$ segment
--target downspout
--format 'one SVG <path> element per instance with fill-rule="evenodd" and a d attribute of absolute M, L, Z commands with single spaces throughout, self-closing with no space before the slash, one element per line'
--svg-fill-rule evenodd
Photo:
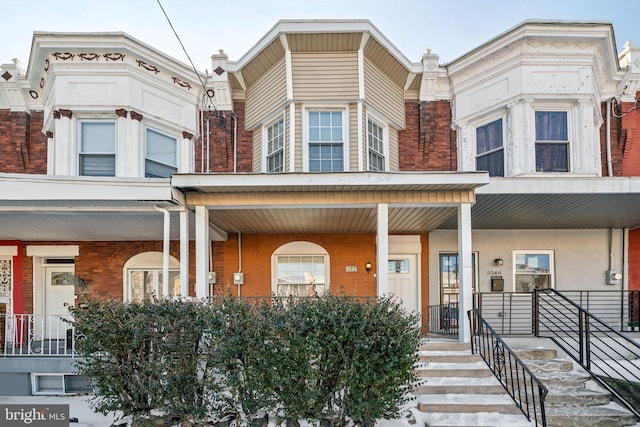
<path fill-rule="evenodd" d="M 613 177 L 612 166 L 611 141 L 611 135 L 610 137 L 611 129 L 611 103 L 613 98 L 609 98 L 606 102 L 606 151 L 607 173 L 609 177 Z"/>
<path fill-rule="evenodd" d="M 206 168 L 207 173 L 210 173 L 210 118 L 207 114 L 206 123 L 206 134 L 207 132 L 206 139 L 206 162 L 207 170 Z"/>
<path fill-rule="evenodd" d="M 166 298 L 169 294 L 169 268 L 170 234 L 170 212 L 165 208 L 163 208 L 157 205 L 154 205 L 154 209 L 164 214 L 163 248 L 163 278 L 162 282 L 163 298 Z"/>
<path fill-rule="evenodd" d="M 234 153 L 233 170 L 234 173 L 238 172 L 237 171 L 237 116 L 232 110 L 231 115 L 232 120 L 233 118 L 234 124 L 233 146 Z"/>

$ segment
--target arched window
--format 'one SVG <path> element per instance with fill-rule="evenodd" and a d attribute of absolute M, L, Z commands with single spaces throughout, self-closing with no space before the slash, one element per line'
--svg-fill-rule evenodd
<path fill-rule="evenodd" d="M 311 296 L 315 294 L 322 294 L 329 291 L 329 256 L 324 248 L 314 243 L 301 241 L 288 243 L 279 247 L 272 255 L 272 269 L 273 273 L 272 288 L 273 293 L 278 296 Z"/>
<path fill-rule="evenodd" d="M 171 256 L 169 258 L 169 291 L 168 295 L 164 295 L 163 290 L 163 256 L 162 252 L 143 252 L 132 257 L 125 263 L 123 271 L 124 289 L 123 293 L 125 302 L 153 302 L 158 301 L 167 296 L 173 296 L 180 295 L 180 287 L 179 264 L 178 260 Z"/>

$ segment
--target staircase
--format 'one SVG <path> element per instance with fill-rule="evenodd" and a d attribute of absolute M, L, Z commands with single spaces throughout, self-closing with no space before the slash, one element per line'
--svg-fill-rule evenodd
<path fill-rule="evenodd" d="M 416 417 L 418 424 L 427 427 L 449 426 L 453 427 L 480 426 L 535 426 L 534 422 L 528 421 L 478 354 L 471 354 L 470 345 L 451 340 L 433 338 L 423 340 L 419 352 L 420 360 L 415 372 L 420 379 L 413 392 L 416 397 Z M 634 416 L 624 408 L 611 400 L 611 395 L 590 378 L 588 373 L 575 365 L 571 359 L 559 359 L 555 349 L 534 348 L 515 351 L 518 355 L 544 384 L 550 390 L 545 402 L 547 425 L 553 427 L 595 427 L 640 426 Z"/>

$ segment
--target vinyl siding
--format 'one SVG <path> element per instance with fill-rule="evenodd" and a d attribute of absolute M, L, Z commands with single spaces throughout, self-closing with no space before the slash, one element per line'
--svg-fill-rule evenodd
<path fill-rule="evenodd" d="M 358 162 L 358 120 L 362 120 L 362 117 L 358 117 L 358 111 L 357 104 L 349 104 L 348 113 L 349 115 L 348 132 L 346 144 L 348 144 L 349 162 L 349 171 L 360 171 L 360 166 Z"/>
<path fill-rule="evenodd" d="M 257 127 L 253 132 L 253 172 L 261 172 L 262 170 L 262 127 Z"/>
<path fill-rule="evenodd" d="M 354 99 L 358 99 L 358 65 L 356 52 L 334 52 L 330 53 L 292 53 L 293 96 L 296 102 L 309 100 L 318 101 Z"/>
<path fill-rule="evenodd" d="M 285 60 L 284 58 L 271 68 L 250 87 L 247 89 L 246 112 L 246 122 L 245 126 L 247 130 L 251 130 L 255 128 L 265 116 L 272 113 L 276 109 L 283 106 L 286 101 L 286 73 Z"/>
<path fill-rule="evenodd" d="M 389 171 L 399 171 L 399 156 L 398 135 L 398 131 L 392 127 L 388 127 L 389 143 L 389 153 L 387 154 L 389 157 Z"/>
<path fill-rule="evenodd" d="M 383 114 L 403 129 L 405 127 L 404 106 L 404 95 L 403 88 L 398 86 L 370 61 L 365 58 L 364 64 L 365 96 L 367 103 Z"/>

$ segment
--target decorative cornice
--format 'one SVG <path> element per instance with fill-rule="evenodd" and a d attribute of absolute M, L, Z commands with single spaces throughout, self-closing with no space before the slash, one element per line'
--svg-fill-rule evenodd
<path fill-rule="evenodd" d="M 117 116 L 117 117 L 122 118 L 127 118 L 128 114 L 128 111 L 125 109 L 116 109 L 115 112 Z"/>
<path fill-rule="evenodd" d="M 35 90 L 30 90 L 29 93 L 31 97 L 31 98 L 35 100 L 39 98 L 39 96 L 38 92 L 34 91 Z"/>
<path fill-rule="evenodd" d="M 219 66 L 213 71 L 219 76 L 222 75 L 225 71 L 225 69 L 224 69 Z"/>
<path fill-rule="evenodd" d="M 48 71 L 50 67 L 50 62 L 48 58 L 46 60 L 45 58 L 44 65 L 44 71 L 47 72 L 48 72 Z"/>
<path fill-rule="evenodd" d="M 46 131 L 45 134 L 47 138 L 54 138 L 54 133 L 51 131 Z"/>
<path fill-rule="evenodd" d="M 141 121 L 144 117 L 143 115 L 134 111 L 131 111 L 130 114 L 132 119 L 134 120 Z"/>
<path fill-rule="evenodd" d="M 75 55 L 69 52 L 62 53 L 58 52 L 56 52 L 52 54 L 52 56 L 59 60 L 65 60 L 72 59 L 76 56 Z"/>
<path fill-rule="evenodd" d="M 54 119 L 60 119 L 61 116 L 59 111 L 58 110 L 54 110 L 52 113 Z"/>
<path fill-rule="evenodd" d="M 64 117 L 71 119 L 73 114 L 71 110 L 67 109 L 58 109 L 59 114 Z"/>
<path fill-rule="evenodd" d="M 6 71 L 0 76 L 7 81 L 13 77 L 8 71 Z"/>
<path fill-rule="evenodd" d="M 96 53 L 79 53 L 78 55 L 81 59 L 82 60 L 89 60 L 87 61 L 98 60 L 100 56 L 100 55 Z"/>
<path fill-rule="evenodd" d="M 43 89 L 45 85 L 45 81 L 44 77 L 40 79 L 39 87 L 42 89 Z"/>
<path fill-rule="evenodd" d="M 172 79 L 174 83 L 175 84 L 179 85 L 179 86 L 188 88 L 190 90 L 192 87 L 189 83 L 185 81 L 178 78 L 179 77 L 172 76 Z"/>
<path fill-rule="evenodd" d="M 193 134 L 189 133 L 190 132 L 183 131 L 182 133 L 183 139 L 191 139 L 193 138 Z"/>
<path fill-rule="evenodd" d="M 141 67 L 145 69 L 145 70 L 155 72 L 153 73 L 158 74 L 160 72 L 158 68 L 153 65 L 147 63 L 141 60 L 137 59 L 136 60 L 140 68 Z"/>
<path fill-rule="evenodd" d="M 117 60 L 124 61 L 125 55 L 126 54 L 118 53 L 107 53 L 102 56 L 105 58 L 105 59 L 113 61 L 119 61 Z"/>

